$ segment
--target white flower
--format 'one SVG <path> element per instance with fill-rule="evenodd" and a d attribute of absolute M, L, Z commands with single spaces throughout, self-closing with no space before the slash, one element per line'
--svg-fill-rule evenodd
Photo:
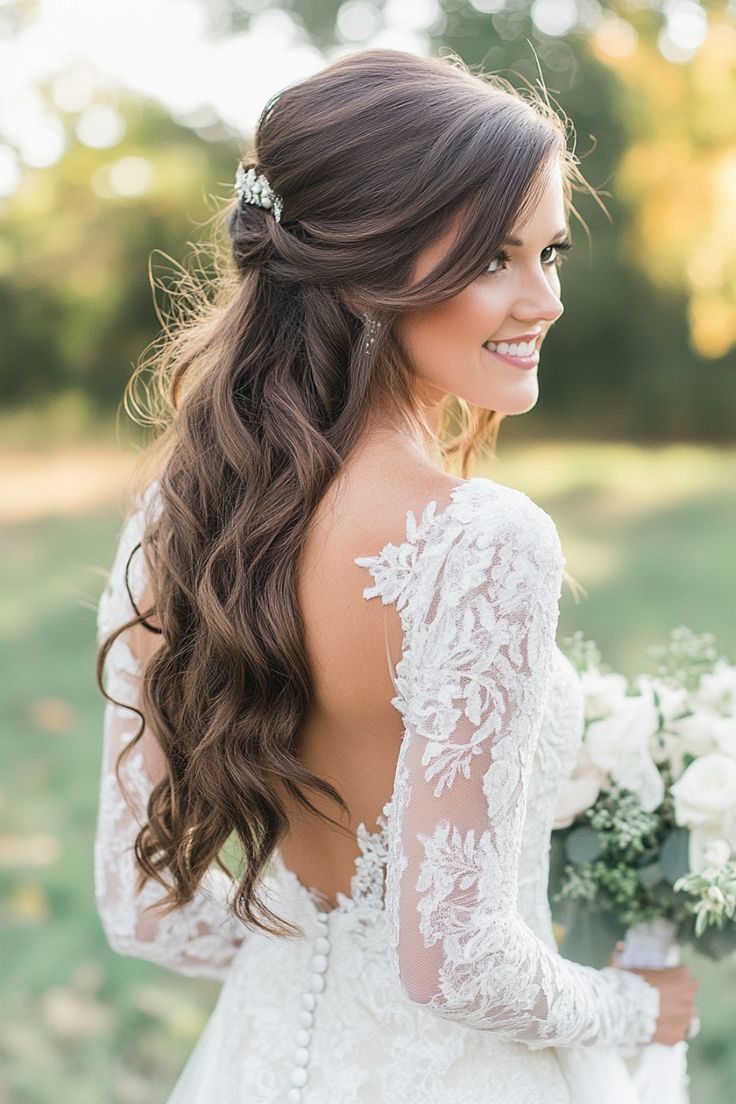
<path fill-rule="evenodd" d="M 670 722 L 668 726 L 669 731 L 677 738 L 677 743 L 680 754 L 689 754 L 695 756 L 701 756 L 716 750 L 715 731 L 714 722 L 719 719 L 712 711 L 700 708 L 697 712 Z"/>
<path fill-rule="evenodd" d="M 583 744 L 574 772 L 561 789 L 555 807 L 554 829 L 567 828 L 578 814 L 591 807 L 595 802 L 602 786 L 608 783 L 608 777 L 593 764 L 585 746 Z"/>
<path fill-rule="evenodd" d="M 730 856 L 731 848 L 727 841 L 723 839 L 719 829 L 710 827 L 692 827 L 690 831 L 688 854 L 690 870 L 695 873 L 711 878 L 722 869 L 721 859 L 726 852 L 726 862 Z"/>
<path fill-rule="evenodd" d="M 696 700 L 707 708 L 729 716 L 736 716 L 736 667 L 729 665 L 723 661 L 719 661 L 712 673 L 706 674 L 701 677 L 698 689 L 693 696 Z"/>
<path fill-rule="evenodd" d="M 719 870 L 723 868 L 730 859 L 731 853 L 731 849 L 729 845 L 725 840 L 717 838 L 712 838 L 705 844 L 703 857 L 707 867 Z"/>
<path fill-rule="evenodd" d="M 617 709 L 621 700 L 625 697 L 628 686 L 626 678 L 622 675 L 615 673 L 604 674 L 598 668 L 592 667 L 581 671 L 580 678 L 584 695 L 586 719 L 596 719 L 608 716 Z"/>
<path fill-rule="evenodd" d="M 602 771 L 608 773 L 615 782 L 637 795 L 644 810 L 652 813 L 664 799 L 664 787 L 662 777 L 651 755 L 650 746 L 660 724 L 651 691 L 647 690 L 642 695 L 621 698 L 614 713 L 589 725 L 585 735 L 585 743 L 592 763 Z"/>
<path fill-rule="evenodd" d="M 715 719 L 713 725 L 714 739 L 719 751 L 736 758 L 736 717 L 720 717 Z"/>
<path fill-rule="evenodd" d="M 731 861 L 731 856 L 736 850 L 736 844 L 732 845 L 711 827 L 697 827 L 690 830 L 689 851 L 689 862 L 691 871 L 701 875 L 709 880 L 716 880 Z"/>
<path fill-rule="evenodd" d="M 704 829 L 710 837 L 717 835 L 731 846 L 736 848 L 736 759 L 719 752 L 713 752 L 694 760 L 672 787 L 675 806 L 675 817 L 678 824 L 693 829 Z"/>
<path fill-rule="evenodd" d="M 688 692 L 685 687 L 678 685 L 673 685 L 661 679 L 647 675 L 639 675 L 635 681 L 636 687 L 640 693 L 655 692 L 658 703 L 658 710 L 666 726 L 687 711 L 688 701 Z"/>

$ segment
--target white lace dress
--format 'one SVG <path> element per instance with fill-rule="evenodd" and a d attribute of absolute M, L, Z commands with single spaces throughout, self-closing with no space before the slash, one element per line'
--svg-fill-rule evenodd
<path fill-rule="evenodd" d="M 548 851 L 556 794 L 573 767 L 583 725 L 581 688 L 575 670 L 554 643 L 564 560 L 554 522 L 524 494 L 478 476 L 457 485 L 442 512 L 430 501 L 418 520 L 409 512 L 405 542 L 354 560 L 373 577 L 363 597 L 397 605 L 405 633 L 392 702 L 405 723 L 393 788 L 374 833 L 358 828 L 360 851 L 349 895 L 325 912 L 319 893 L 302 885 L 276 852 L 262 883 L 273 909 L 305 928 L 301 941 L 248 931 L 227 909 L 232 883 L 221 871 L 212 871 L 191 904 L 160 920 L 143 910 L 163 892 L 154 882 L 136 897 L 131 846 L 159 760 L 148 732 L 120 773 L 131 801 L 123 798 L 112 766 L 119 749 L 138 727 L 134 713 L 108 704 L 95 862 L 98 909 L 112 948 L 180 971 L 223 980 L 219 1001 L 168 1102 L 173 1104 L 542 1104 L 636 1104 L 636 1092 L 618 1048 L 648 1041 L 655 1030 L 659 992 L 630 971 L 581 966 L 558 955 L 547 902 Z M 123 571 L 155 502 L 155 484 L 139 510 L 128 519 L 99 611 L 100 638 L 132 614 Z M 108 657 L 107 688 L 115 698 L 136 703 L 141 660 L 125 633 Z M 142 555 L 135 554 L 128 579 L 134 598 L 144 589 Z"/>

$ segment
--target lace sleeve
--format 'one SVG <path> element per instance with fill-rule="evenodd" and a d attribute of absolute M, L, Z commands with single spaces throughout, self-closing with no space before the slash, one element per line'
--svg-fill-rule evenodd
<path fill-rule="evenodd" d="M 150 879 L 139 895 L 136 891 L 137 866 L 132 848 L 153 786 L 164 773 L 163 756 L 153 735 L 147 731 L 121 765 L 122 789 L 114 771 L 118 754 L 137 732 L 141 722 L 134 711 L 106 702 L 101 781 L 95 849 L 95 888 L 98 912 L 110 946 L 119 953 L 147 959 L 186 975 L 223 979 L 247 929 L 229 908 L 229 895 L 235 884 L 219 867 L 209 870 L 191 902 L 164 915 L 149 908 L 164 896 L 163 886 Z M 126 587 L 126 565 L 132 554 L 127 579 L 138 609 L 145 608 L 145 581 L 142 548 L 136 549 L 144 532 L 146 507 L 152 503 L 150 492 L 125 522 L 107 585 L 98 603 L 98 643 L 135 614 Z M 109 652 L 105 667 L 105 690 L 118 701 L 138 707 L 140 701 L 139 684 L 145 662 L 161 638 L 138 625 L 117 637 Z"/>
<path fill-rule="evenodd" d="M 610 966 L 600 970 L 566 961 L 532 932 L 516 911 L 518 867 L 529 777 L 551 668 L 564 561 L 555 524 L 541 508 L 519 492 L 470 512 L 458 510 L 418 557 L 413 588 L 403 610 L 404 644 L 395 703 L 406 720 L 388 829 L 387 918 L 393 963 L 406 996 L 439 1015 L 534 1047 L 644 1043 L 652 1037 L 659 1011 L 659 991 L 634 973 Z"/>

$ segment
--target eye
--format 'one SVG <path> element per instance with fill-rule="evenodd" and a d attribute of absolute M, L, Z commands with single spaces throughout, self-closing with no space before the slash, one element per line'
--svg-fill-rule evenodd
<path fill-rule="evenodd" d="M 501 261 L 504 264 L 508 263 L 510 258 L 506 252 L 502 250 L 494 257 L 487 269 L 487 272 L 492 274 L 499 271 L 499 268 L 492 267 L 497 261 Z"/>
<path fill-rule="evenodd" d="M 565 259 L 565 255 L 572 247 L 572 241 L 568 239 L 558 242 L 545 248 L 542 252 L 542 256 L 552 250 L 554 254 L 552 258 L 542 261 L 543 264 L 561 266 Z"/>

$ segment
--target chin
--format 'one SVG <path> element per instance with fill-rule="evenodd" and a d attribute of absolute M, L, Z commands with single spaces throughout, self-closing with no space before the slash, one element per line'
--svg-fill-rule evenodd
<path fill-rule="evenodd" d="M 525 395 L 512 396 L 505 396 L 503 401 L 499 398 L 498 402 L 494 405 L 490 406 L 489 409 L 493 409 L 506 416 L 511 416 L 526 413 L 533 409 L 536 405 L 539 397 L 538 389 L 535 389 L 533 393 L 529 392 Z"/>

